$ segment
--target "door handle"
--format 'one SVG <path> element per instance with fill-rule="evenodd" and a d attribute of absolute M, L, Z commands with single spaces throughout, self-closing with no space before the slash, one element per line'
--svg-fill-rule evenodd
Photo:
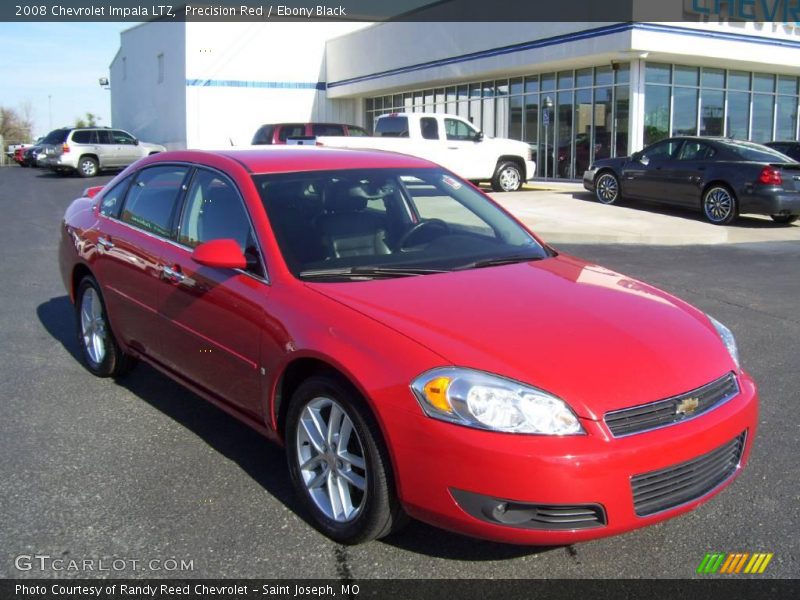
<path fill-rule="evenodd" d="M 105 249 L 110 249 L 114 247 L 114 244 L 111 240 L 104 237 L 98 237 L 97 242 L 97 243 Z"/>
<path fill-rule="evenodd" d="M 181 273 L 179 267 L 177 267 L 174 269 L 165 265 L 162 269 L 162 277 L 166 280 L 176 284 L 181 283 L 185 279 L 185 275 Z"/>
<path fill-rule="evenodd" d="M 457 150 L 460 148 L 456 147 L 448 147 L 449 150 Z"/>

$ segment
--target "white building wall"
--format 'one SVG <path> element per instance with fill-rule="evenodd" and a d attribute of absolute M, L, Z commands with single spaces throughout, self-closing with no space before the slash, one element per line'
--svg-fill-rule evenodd
<path fill-rule="evenodd" d="M 169 23 L 157 22 L 136 26 L 121 33 L 121 46 L 110 67 L 112 126 L 129 131 L 144 141 L 163 144 L 170 149 L 186 147 L 185 123 L 186 119 L 185 84 L 185 31 L 183 23 Z M 159 55 L 163 56 L 163 77 L 159 81 Z"/>
<path fill-rule="evenodd" d="M 186 142 L 189 147 L 204 148 L 249 144 L 257 128 L 264 123 L 319 120 L 354 122 L 360 114 L 354 101 L 329 101 L 323 88 L 326 80 L 325 42 L 330 38 L 364 27 L 363 23 L 186 23 Z"/>

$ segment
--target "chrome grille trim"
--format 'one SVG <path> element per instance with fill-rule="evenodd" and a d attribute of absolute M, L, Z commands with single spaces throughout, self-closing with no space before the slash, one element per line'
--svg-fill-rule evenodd
<path fill-rule="evenodd" d="M 609 412 L 604 415 L 604 422 L 613 436 L 618 438 L 666 427 L 693 419 L 723 404 L 738 395 L 740 390 L 737 380 L 733 372 L 729 372 L 715 381 L 690 391 L 663 400 Z M 688 416 L 677 413 L 678 404 L 692 398 L 699 402 L 695 411 Z"/>

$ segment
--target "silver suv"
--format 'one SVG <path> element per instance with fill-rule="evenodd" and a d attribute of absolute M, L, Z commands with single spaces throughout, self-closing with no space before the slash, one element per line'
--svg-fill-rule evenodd
<path fill-rule="evenodd" d="M 114 169 L 123 168 L 146 156 L 166 150 L 165 146 L 141 142 L 129 133 L 122 130 L 100 127 L 90 128 L 62 128 L 50 132 L 43 141 L 44 165 L 52 170 L 61 173 L 77 172 L 81 177 L 94 177 L 101 169 Z"/>

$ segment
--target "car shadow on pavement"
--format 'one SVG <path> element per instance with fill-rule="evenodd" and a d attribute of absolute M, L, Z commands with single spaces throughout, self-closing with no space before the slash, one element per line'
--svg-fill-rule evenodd
<path fill-rule="evenodd" d="M 699 209 L 695 210 L 667 205 L 655 202 L 621 199 L 613 206 L 650 213 L 692 220 L 711 225 L 704 218 Z M 768 216 L 759 217 L 745 214 L 740 216 L 730 224 L 723 227 L 751 229 L 779 230 L 785 229 L 787 225 L 773 222 Z M 567 194 L 576 200 L 599 204 L 592 192 L 571 192 Z M 796 225 L 788 225 L 791 227 Z"/>
<path fill-rule="evenodd" d="M 249 427 L 148 365 L 141 363 L 127 375 L 116 379 L 116 384 L 128 390 L 205 441 L 212 448 L 240 466 L 250 477 L 311 527 L 311 522 L 294 495 L 283 450 Z M 404 529 L 382 540 L 386 544 L 412 552 L 442 558 L 476 561 L 521 557 L 553 549 L 501 544 L 477 540 L 435 528 L 412 519 Z M 37 307 L 37 316 L 46 330 L 76 361 L 81 362 L 75 331 L 75 319 L 73 306 L 67 295 L 53 298 Z"/>

